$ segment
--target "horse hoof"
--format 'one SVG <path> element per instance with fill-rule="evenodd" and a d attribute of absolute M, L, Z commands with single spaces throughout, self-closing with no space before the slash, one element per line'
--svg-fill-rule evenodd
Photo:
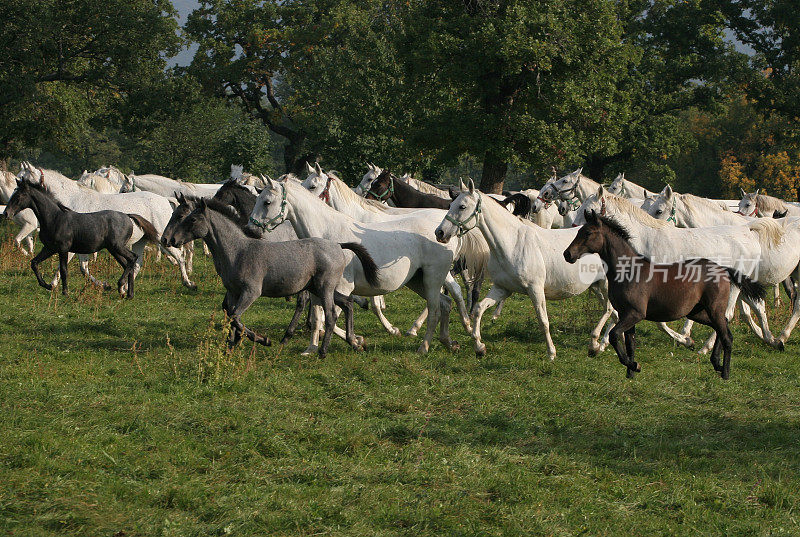
<path fill-rule="evenodd" d="M 429 350 L 429 348 L 428 346 L 424 341 L 417 350 L 418 353 L 421 354 L 427 354 Z"/>
<path fill-rule="evenodd" d="M 271 346 L 272 343 L 270 338 L 268 337 L 261 337 L 259 341 L 260 344 L 264 346 Z"/>
<path fill-rule="evenodd" d="M 450 351 L 456 351 L 460 349 L 460 344 L 456 341 L 450 341 L 448 345 L 447 346 L 449 347 Z"/>
<path fill-rule="evenodd" d="M 635 372 L 641 372 L 641 364 L 637 362 L 635 362 Z"/>
<path fill-rule="evenodd" d="M 633 378 L 634 378 L 637 372 L 637 371 L 634 370 L 629 368 L 627 369 L 626 378 L 632 379 Z"/>
<path fill-rule="evenodd" d="M 394 326 L 392 332 L 391 330 L 391 335 L 396 336 L 401 336 L 401 332 L 399 328 L 395 327 Z"/>
<path fill-rule="evenodd" d="M 694 350 L 695 346 L 695 342 L 694 341 L 691 337 L 687 337 L 685 343 L 684 341 L 684 346 L 690 350 Z"/>
<path fill-rule="evenodd" d="M 405 332 L 406 336 L 417 336 L 418 333 L 417 330 L 412 328 Z"/>
<path fill-rule="evenodd" d="M 366 351 L 366 341 L 364 337 L 362 336 L 356 336 L 355 340 L 355 344 L 353 347 L 355 351 Z"/>
<path fill-rule="evenodd" d="M 309 356 L 317 352 L 317 346 L 311 345 L 310 346 L 306 348 L 302 353 L 301 351 L 301 356 Z"/>
<path fill-rule="evenodd" d="M 724 380 L 729 380 L 729 373 L 721 372 L 721 378 Z"/>
<path fill-rule="evenodd" d="M 477 358 L 483 358 L 486 354 L 486 346 L 482 344 L 480 347 L 476 348 L 475 352 Z"/>
<path fill-rule="evenodd" d="M 192 282 L 185 283 L 185 285 L 188 289 L 195 291 L 193 290 L 197 290 L 197 284 L 196 284 Z"/>
<path fill-rule="evenodd" d="M 280 341 L 280 345 L 284 345 L 289 341 L 290 337 L 288 336 L 283 336 L 281 340 Z"/>
<path fill-rule="evenodd" d="M 777 342 L 775 346 L 779 351 L 785 351 L 785 345 L 783 341 L 781 340 L 777 340 Z"/>

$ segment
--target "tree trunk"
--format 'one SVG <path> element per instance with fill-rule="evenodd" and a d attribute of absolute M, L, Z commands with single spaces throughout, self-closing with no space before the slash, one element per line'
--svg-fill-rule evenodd
<path fill-rule="evenodd" d="M 604 173 L 604 169 L 606 164 L 606 159 L 600 157 L 596 155 L 591 155 L 586 161 L 583 173 L 588 177 L 599 183 L 602 183 Z"/>
<path fill-rule="evenodd" d="M 480 185 L 480 190 L 485 193 L 502 194 L 504 180 L 508 169 L 508 164 L 497 157 L 490 151 L 486 151 L 484 158 L 482 174 Z"/>

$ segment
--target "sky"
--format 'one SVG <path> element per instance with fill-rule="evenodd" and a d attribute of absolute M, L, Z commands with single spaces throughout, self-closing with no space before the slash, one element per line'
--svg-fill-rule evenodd
<path fill-rule="evenodd" d="M 178 13 L 179 17 L 179 23 L 182 27 L 187 20 L 188 14 L 199 6 L 199 0 L 171 0 Z M 184 66 L 189 64 L 194 54 L 196 46 L 192 46 L 188 50 L 184 50 L 171 60 L 169 64 Z"/>

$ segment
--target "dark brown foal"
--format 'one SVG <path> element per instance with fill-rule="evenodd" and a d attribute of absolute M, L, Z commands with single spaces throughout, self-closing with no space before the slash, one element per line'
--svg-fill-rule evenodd
<path fill-rule="evenodd" d="M 565 260 L 573 264 L 584 254 L 597 253 L 605 263 L 609 287 L 609 299 L 619 315 L 619 321 L 610 331 L 610 341 L 617 353 L 621 363 L 627 367 L 627 375 L 630 379 L 642 368 L 634 359 L 636 343 L 635 326 L 641 320 L 665 322 L 685 317 L 713 328 L 717 336 L 711 355 L 711 362 L 714 368 L 725 379 L 729 378 L 732 337 L 725 314 L 732 284 L 739 287 L 743 298 L 749 301 L 763 299 L 764 288 L 732 268 L 723 267 L 706 259 L 695 259 L 673 264 L 654 264 L 631 248 L 629 233 L 613 220 L 590 211 L 585 214 L 587 222 L 564 253 Z M 720 349 L 723 353 L 723 364 L 719 360 Z"/>

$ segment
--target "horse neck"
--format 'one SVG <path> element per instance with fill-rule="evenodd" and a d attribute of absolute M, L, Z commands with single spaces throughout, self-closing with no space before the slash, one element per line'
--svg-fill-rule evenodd
<path fill-rule="evenodd" d="M 82 187 L 74 181 L 54 172 L 45 171 L 45 176 L 44 183 L 47 189 L 62 203 L 68 205 L 69 201 L 77 197 L 83 197 L 95 195 L 98 193 L 86 187 Z"/>
<path fill-rule="evenodd" d="M 600 184 L 585 176 L 581 175 L 580 174 L 579 183 L 575 191 L 575 195 L 580 201 L 582 203 L 590 196 L 598 191 Z"/>
<path fill-rule="evenodd" d="M 643 270 L 648 266 L 649 260 L 636 252 L 629 242 L 624 239 L 613 232 L 607 230 L 603 233 L 605 239 L 602 247 L 598 253 L 599 257 L 607 264 L 607 275 L 609 283 L 613 281 L 620 281 L 617 277 L 618 272 L 621 265 L 627 267 L 628 270 L 639 268 Z M 635 258 L 636 266 L 632 266 L 632 263 Z"/>
<path fill-rule="evenodd" d="M 31 203 L 30 207 L 33 211 L 42 228 L 49 230 L 55 226 L 57 218 L 62 214 L 62 210 L 53 199 L 43 193 L 36 190 L 31 190 Z"/>
<path fill-rule="evenodd" d="M 287 181 L 284 185 L 286 189 L 287 201 L 289 205 L 287 209 L 287 216 L 299 238 L 318 237 L 324 237 L 348 231 L 354 222 L 353 218 L 330 207 L 303 187 Z"/>
<path fill-rule="evenodd" d="M 438 200 L 448 201 L 433 194 L 425 193 L 402 181 L 395 179 L 394 184 L 395 191 L 392 197 L 392 199 L 398 207 L 413 208 L 444 208 L 445 203 L 439 204 Z M 449 206 L 449 202 L 445 205 Z"/>
<path fill-rule="evenodd" d="M 515 216 L 503 207 L 484 194 L 480 193 L 482 207 L 481 209 L 482 213 L 478 218 L 478 222 L 477 226 L 484 236 L 489 246 L 492 251 L 512 251 L 516 246 L 517 242 L 516 232 L 519 227 L 525 225 Z M 530 227 L 530 229 L 535 231 L 536 227 Z"/>
<path fill-rule="evenodd" d="M 341 189 L 349 188 L 342 182 L 334 179 L 331 183 L 331 187 L 329 191 L 330 206 L 337 211 L 345 214 L 358 221 L 366 222 L 375 220 L 378 215 L 363 205 L 364 199 L 359 197 L 355 199 L 343 193 Z"/>
<path fill-rule="evenodd" d="M 209 223 L 209 230 L 206 236 L 202 237 L 212 254 L 215 266 L 220 275 L 236 267 L 237 263 L 236 259 L 238 252 L 245 248 L 246 237 L 241 229 L 235 223 L 225 216 L 211 209 L 207 209 L 206 212 Z"/>
<path fill-rule="evenodd" d="M 784 211 L 787 209 L 787 204 L 779 198 L 760 194 L 756 196 L 756 201 L 757 215 L 762 217 L 769 216 L 771 217 L 775 210 Z M 764 205 L 770 205 L 771 209 L 766 209 Z M 778 205 L 776 210 L 772 204 Z"/>

